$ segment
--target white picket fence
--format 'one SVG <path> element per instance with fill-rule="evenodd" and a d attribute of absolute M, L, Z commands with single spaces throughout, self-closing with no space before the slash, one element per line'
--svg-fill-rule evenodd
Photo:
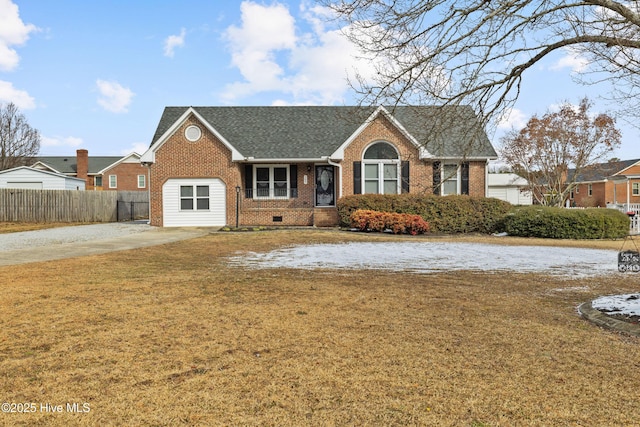
<path fill-rule="evenodd" d="M 630 219 L 630 234 L 640 234 L 640 204 L 608 204 L 607 207 L 608 208 L 616 209 L 624 213 L 629 214 Z M 633 215 L 630 214 L 631 212 L 636 213 Z"/>

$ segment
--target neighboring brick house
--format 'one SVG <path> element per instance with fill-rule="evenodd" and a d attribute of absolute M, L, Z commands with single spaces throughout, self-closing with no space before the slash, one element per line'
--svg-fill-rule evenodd
<path fill-rule="evenodd" d="M 89 156 L 87 150 L 77 149 L 76 157 L 60 156 L 44 156 L 34 159 L 32 167 L 86 180 L 86 190 L 93 190 L 146 191 L 148 191 L 148 169 L 139 163 L 140 155 L 135 152 L 123 157 L 109 156 Z"/>
<path fill-rule="evenodd" d="M 577 186 L 571 193 L 569 202 L 571 206 L 582 207 L 605 207 L 609 204 L 635 204 L 640 203 L 640 159 L 632 159 L 634 160 L 614 161 L 596 164 L 583 169 L 578 175 L 576 179 Z M 572 181 L 575 174 L 575 169 L 569 169 L 567 181 Z"/>
<path fill-rule="evenodd" d="M 487 161 L 498 157 L 470 107 L 397 107 L 392 110 L 381 107 L 310 107 L 166 107 L 149 148 L 139 159 L 150 168 L 150 224 L 156 226 L 289 225 L 332 226 L 338 223 L 336 200 L 343 196 L 364 193 L 468 194 L 474 196 L 485 196 L 487 190 L 486 173 Z"/>

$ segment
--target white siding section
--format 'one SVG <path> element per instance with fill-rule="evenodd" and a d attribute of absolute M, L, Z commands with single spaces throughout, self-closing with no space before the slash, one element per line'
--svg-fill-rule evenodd
<path fill-rule="evenodd" d="M 510 202 L 513 205 L 532 205 L 532 196 L 530 192 L 521 190 L 527 186 L 527 181 L 523 178 L 515 174 L 505 173 L 506 174 L 498 173 L 499 174 L 491 173 L 488 176 L 488 187 L 487 196 Z"/>
<path fill-rule="evenodd" d="M 53 190 L 85 190 L 85 181 L 80 179 L 69 177 L 59 174 L 49 172 L 27 167 L 19 167 L 0 172 L 0 188 L 21 188 Z"/>
<path fill-rule="evenodd" d="M 170 179 L 163 186 L 163 224 L 165 227 L 198 226 L 222 226 L 226 225 L 226 185 L 219 179 Z M 206 185 L 209 186 L 209 210 L 180 210 L 180 186 L 184 185 L 202 186 Z"/>
<path fill-rule="evenodd" d="M 34 189 L 38 190 L 43 189 L 43 183 L 41 182 L 17 182 L 7 181 L 5 187 L 2 188 L 17 189 Z"/>

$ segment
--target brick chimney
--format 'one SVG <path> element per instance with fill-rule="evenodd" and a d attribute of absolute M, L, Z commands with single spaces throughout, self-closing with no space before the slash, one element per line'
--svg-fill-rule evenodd
<path fill-rule="evenodd" d="M 84 149 L 78 149 L 76 153 L 77 154 L 76 167 L 77 167 L 76 174 L 77 178 L 83 179 L 87 182 L 88 174 L 88 150 Z"/>

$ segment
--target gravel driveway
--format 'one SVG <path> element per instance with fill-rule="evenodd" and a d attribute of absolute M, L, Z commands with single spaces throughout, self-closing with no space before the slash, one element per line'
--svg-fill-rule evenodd
<path fill-rule="evenodd" d="M 73 226 L 52 228 L 32 231 L 0 234 L 0 252 L 69 243 L 84 242 L 132 235 L 137 233 L 148 232 L 155 229 L 147 224 L 137 223 L 105 223 L 103 224 L 97 224 Z"/>
<path fill-rule="evenodd" d="M 210 233 L 213 229 L 201 228 L 163 228 L 153 227 L 143 223 L 106 223 L 99 224 L 72 226 L 22 232 L 0 234 L 0 266 L 21 264 L 99 254 L 163 244 L 199 237 Z"/>

